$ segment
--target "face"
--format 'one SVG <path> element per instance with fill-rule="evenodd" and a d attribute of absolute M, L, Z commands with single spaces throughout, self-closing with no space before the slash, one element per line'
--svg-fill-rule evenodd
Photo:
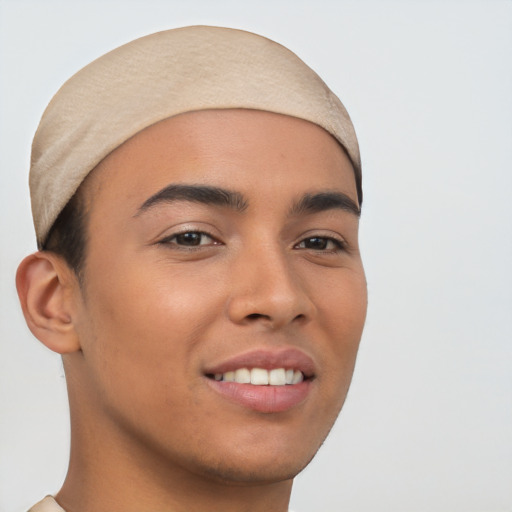
<path fill-rule="evenodd" d="M 337 417 L 349 387 L 366 311 L 366 285 L 358 245 L 357 193 L 351 164 L 336 141 L 318 126 L 291 117 L 257 111 L 229 110 L 189 113 L 158 123 L 135 136 L 106 158 L 83 185 L 89 203 L 87 252 L 82 289 L 77 293 L 76 329 L 83 349 L 71 364 L 76 388 L 80 390 L 82 403 L 92 404 L 88 413 L 98 425 L 116 425 L 103 435 L 122 436 L 139 449 L 155 450 L 167 463 L 196 474 L 232 482 L 276 481 L 295 476 L 313 457 Z"/>

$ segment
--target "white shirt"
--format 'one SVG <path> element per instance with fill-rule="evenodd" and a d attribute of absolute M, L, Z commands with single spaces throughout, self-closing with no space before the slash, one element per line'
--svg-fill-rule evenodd
<path fill-rule="evenodd" d="M 66 512 L 58 504 L 52 496 L 46 496 L 43 500 L 39 502 L 31 508 L 28 512 Z"/>

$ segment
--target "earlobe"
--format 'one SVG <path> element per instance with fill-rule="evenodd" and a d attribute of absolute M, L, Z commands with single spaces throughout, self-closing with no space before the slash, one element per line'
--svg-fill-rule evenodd
<path fill-rule="evenodd" d="M 16 277 L 16 283 L 18 294 L 25 319 L 30 330 L 42 343 L 55 352 L 63 354 L 80 350 L 80 345 L 74 323 L 75 304 L 73 290 L 78 285 L 73 272 L 59 256 L 48 252 L 37 252 L 26 257 L 19 266 Z"/>

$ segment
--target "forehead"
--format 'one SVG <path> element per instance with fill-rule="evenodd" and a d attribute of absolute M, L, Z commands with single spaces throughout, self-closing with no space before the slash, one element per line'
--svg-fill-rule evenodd
<path fill-rule="evenodd" d="M 192 112 L 164 120 L 143 130 L 122 145 L 105 158 L 91 174 L 84 184 L 94 202 L 102 196 L 109 195 L 133 208 L 140 206 L 140 201 L 171 183 L 197 183 L 234 189 L 250 194 L 264 186 L 270 187 L 275 196 L 296 192 L 301 194 L 304 189 L 339 189 L 358 202 L 352 165 L 339 143 L 321 127 L 298 118 L 256 110 L 230 109 Z"/>

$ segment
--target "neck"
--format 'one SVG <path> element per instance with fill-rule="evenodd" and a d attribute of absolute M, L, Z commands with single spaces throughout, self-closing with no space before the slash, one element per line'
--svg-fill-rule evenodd
<path fill-rule="evenodd" d="M 176 474 L 159 475 L 159 479 L 150 481 L 148 474 L 142 475 L 140 471 L 126 466 L 116 469 L 106 476 L 104 466 L 101 473 L 92 471 L 92 464 L 87 470 L 83 470 L 77 465 L 72 463 L 63 486 L 56 498 L 59 504 L 68 512 L 139 512 L 143 510 L 157 510 L 163 512 L 202 512 L 206 510 L 213 512 L 287 512 L 291 488 L 291 481 L 279 483 L 245 486 L 232 486 L 225 484 L 208 482 L 200 478 L 184 478 Z"/>
<path fill-rule="evenodd" d="M 240 482 L 224 480 L 214 475 L 195 472 L 173 461 L 131 433 L 125 432 L 112 421 L 81 407 L 77 412 L 71 404 L 71 453 L 68 473 L 62 488 L 55 498 L 66 512 L 138 512 L 145 510 L 164 512 L 259 512 L 287 512 L 292 485 L 292 479 L 275 482 Z"/>

